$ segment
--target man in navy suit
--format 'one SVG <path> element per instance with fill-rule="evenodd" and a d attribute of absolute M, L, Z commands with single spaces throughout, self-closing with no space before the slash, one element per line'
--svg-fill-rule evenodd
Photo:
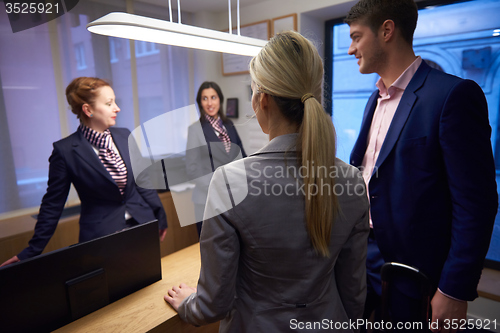
<path fill-rule="evenodd" d="M 350 27 L 351 44 L 348 53 L 357 57 L 360 73 L 379 73 L 378 90 L 373 93 L 366 106 L 359 136 L 351 154 L 351 164 L 361 168 L 368 188 L 372 230 L 368 246 L 367 269 L 368 294 L 365 314 L 369 315 L 381 292 L 380 269 L 384 262 L 394 261 L 417 267 L 428 276 L 435 291 L 431 302 L 433 323 L 437 321 L 442 333 L 452 329 L 445 319 L 466 319 L 467 303 L 477 297 L 477 286 L 489 244 L 498 204 L 487 105 L 484 94 L 478 84 L 430 68 L 421 58 L 415 55 L 412 45 L 418 14 L 414 0 L 361 0 L 351 8 L 346 20 Z M 395 300 L 390 310 L 394 321 L 414 321 L 418 306 L 413 287 L 406 280 L 397 284 Z"/>

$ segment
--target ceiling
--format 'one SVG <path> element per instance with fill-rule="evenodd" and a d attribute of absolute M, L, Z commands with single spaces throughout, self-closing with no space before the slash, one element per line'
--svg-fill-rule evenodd
<path fill-rule="evenodd" d="M 228 10 L 228 0 L 179 0 L 180 4 L 181 10 L 187 12 L 223 12 Z M 142 2 L 162 6 L 168 6 L 169 0 L 138 0 Z M 254 4 L 264 2 L 269 0 L 240 0 L 240 8 L 242 8 Z M 237 0 L 231 0 L 231 6 L 232 10 L 236 10 Z M 172 9 L 177 10 L 177 0 L 171 0 Z"/>

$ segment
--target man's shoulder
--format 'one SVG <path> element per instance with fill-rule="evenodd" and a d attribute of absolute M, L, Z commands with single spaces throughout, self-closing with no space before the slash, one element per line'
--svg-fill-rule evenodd
<path fill-rule="evenodd" d="M 428 75 L 430 78 L 434 78 L 432 82 L 436 84 L 437 85 L 444 83 L 452 84 L 456 84 L 462 81 L 464 81 L 465 80 L 455 75 L 444 72 L 441 70 L 433 68 L 431 68 Z M 441 80 L 439 81 L 433 81 L 435 80 Z"/>
<path fill-rule="evenodd" d="M 467 95 L 484 95 L 482 89 L 475 81 L 468 79 L 464 79 L 454 75 L 443 72 L 437 69 L 431 69 L 425 82 L 424 87 L 427 91 L 431 91 L 435 94 L 447 95 L 453 92 L 460 92 L 460 94 L 464 93 Z"/>

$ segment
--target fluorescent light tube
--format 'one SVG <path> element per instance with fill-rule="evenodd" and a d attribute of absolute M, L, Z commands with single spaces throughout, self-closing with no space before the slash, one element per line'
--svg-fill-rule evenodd
<path fill-rule="evenodd" d="M 86 25 L 90 32 L 103 35 L 144 41 L 177 46 L 248 56 L 255 56 L 267 42 L 266 40 L 240 36 L 213 30 L 155 19 L 126 13 L 113 12 L 106 15 Z"/>

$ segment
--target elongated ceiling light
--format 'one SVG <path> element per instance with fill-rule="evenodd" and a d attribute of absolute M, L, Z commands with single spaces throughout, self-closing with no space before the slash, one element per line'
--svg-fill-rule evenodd
<path fill-rule="evenodd" d="M 144 41 L 177 46 L 249 56 L 255 56 L 268 41 L 239 35 L 239 0 L 238 2 L 238 35 L 232 35 L 231 25 L 228 33 L 177 23 L 156 19 L 125 13 L 116 12 L 108 14 L 86 25 L 90 32 L 103 35 Z M 178 15 L 180 23 L 180 7 L 178 7 L 179 13 Z M 171 13 L 171 7 L 169 2 L 169 9 Z M 229 11 L 230 9 L 230 0 L 229 1 Z"/>

